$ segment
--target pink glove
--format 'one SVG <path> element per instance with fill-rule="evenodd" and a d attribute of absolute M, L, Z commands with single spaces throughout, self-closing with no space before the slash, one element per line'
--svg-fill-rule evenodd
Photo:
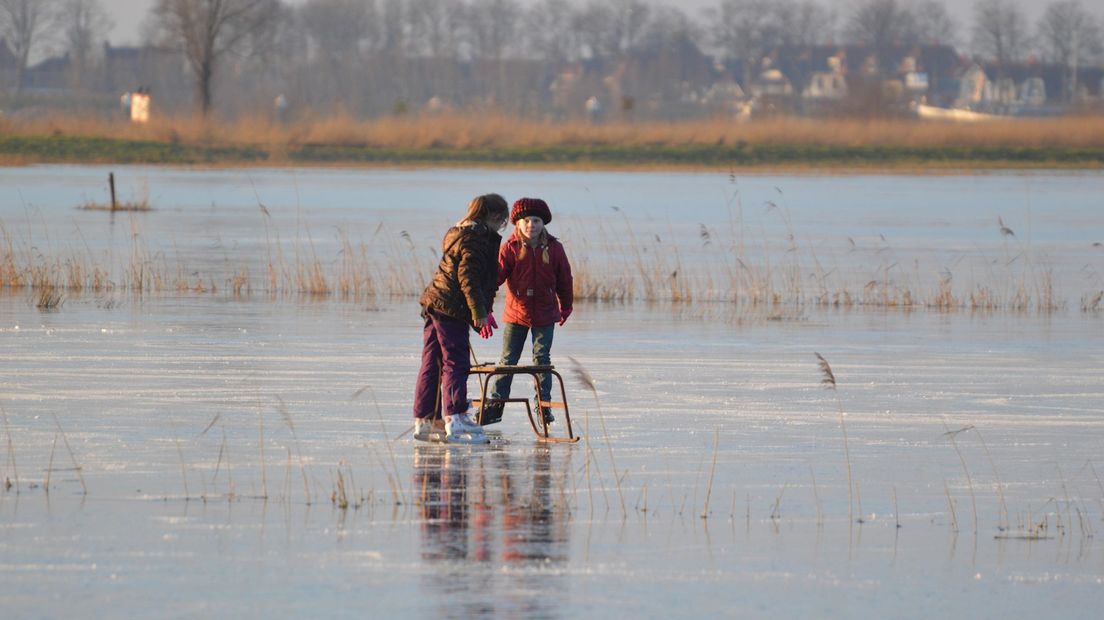
<path fill-rule="evenodd" d="M 572 312 L 572 308 L 562 309 L 561 318 L 559 322 L 559 326 L 563 326 Z"/>
<path fill-rule="evenodd" d="M 494 329 L 498 329 L 498 325 L 494 318 L 493 313 L 488 313 L 483 325 L 479 330 L 480 336 L 484 339 L 488 339 L 492 337 Z"/>

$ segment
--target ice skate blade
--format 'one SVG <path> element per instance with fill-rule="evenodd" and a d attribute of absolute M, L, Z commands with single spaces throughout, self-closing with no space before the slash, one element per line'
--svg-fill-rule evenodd
<path fill-rule="evenodd" d="M 482 433 L 459 433 L 452 435 L 448 435 L 446 439 L 448 443 L 452 444 L 467 445 L 480 445 L 489 443 L 488 437 Z"/>
<path fill-rule="evenodd" d="M 421 443 L 446 443 L 448 439 L 444 431 L 436 431 L 421 435 L 413 435 L 415 441 Z"/>

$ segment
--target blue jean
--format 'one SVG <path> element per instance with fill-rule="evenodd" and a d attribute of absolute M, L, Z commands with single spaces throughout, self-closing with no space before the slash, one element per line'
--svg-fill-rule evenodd
<path fill-rule="evenodd" d="M 532 358 L 535 365 L 551 365 L 550 352 L 553 340 L 554 324 L 540 327 L 533 327 L 512 323 L 505 323 L 502 333 L 503 337 L 503 347 L 499 365 L 516 365 L 520 357 L 526 340 L 531 331 L 532 339 Z M 492 382 L 490 390 L 490 398 L 495 399 L 509 398 L 513 375 L 498 375 Z M 540 400 L 551 401 L 552 376 L 544 372 L 540 377 Z"/>

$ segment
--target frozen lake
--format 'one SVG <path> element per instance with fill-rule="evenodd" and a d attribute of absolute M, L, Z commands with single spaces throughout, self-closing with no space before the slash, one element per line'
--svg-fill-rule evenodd
<path fill-rule="evenodd" d="M 689 617 L 1096 617 L 1104 586 L 1104 462 L 1104 316 L 1091 300 L 1103 288 L 1104 174 L 1035 172 L 968 176 L 759 176 L 732 178 L 723 174 L 297 170 L 227 171 L 115 168 L 123 195 L 146 194 L 155 210 L 134 214 L 76 210 L 80 202 L 104 200 L 107 168 L 55 166 L 0 170 L 0 223 L 12 270 L 42 269 L 63 284 L 75 264 L 103 271 L 104 286 L 67 290 L 57 308 L 39 309 L 31 287 L 0 288 L 0 455 L 0 571 L 7 585 L 0 601 L 10 617 L 191 617 L 203 613 L 249 617 Z M 405 436 L 421 338 L 416 298 L 402 293 L 424 279 L 441 234 L 472 195 L 488 191 L 544 197 L 555 213 L 551 227 L 598 291 L 556 335 L 553 358 L 566 379 L 579 445 L 538 446 L 520 412 L 508 410 L 493 447 L 416 446 Z M 296 273 L 317 263 L 330 293 L 302 295 Z M 830 361 L 838 390 L 825 390 L 814 352 Z M 498 338 L 474 343 L 480 361 L 497 357 Z M 340 295 L 342 272 L 374 282 Z M 943 283 L 957 301 L 946 309 L 930 303 Z M 668 268 L 691 299 L 672 302 Z M 983 290 L 1002 303 L 989 309 L 967 299 Z M 164 284 L 135 291 L 135 269 Z M 579 368 L 594 378 L 597 395 L 579 383 Z M 364 262 L 343 268 L 351 247 Z M 755 303 L 757 289 L 778 297 Z M 916 305 L 900 307 L 906 289 Z"/>

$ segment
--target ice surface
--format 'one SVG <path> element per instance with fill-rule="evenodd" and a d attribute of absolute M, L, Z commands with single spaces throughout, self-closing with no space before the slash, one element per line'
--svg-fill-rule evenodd
<path fill-rule="evenodd" d="M 566 379 L 579 445 L 537 446 L 519 408 L 497 426 L 506 441 L 493 447 L 415 445 L 405 436 L 421 338 L 416 300 L 185 293 L 69 295 L 57 311 L 38 311 L 28 290 L 0 294 L 0 402 L 5 418 L 0 474 L 14 486 L 0 493 L 0 601 L 10 617 L 181 617 L 212 613 L 248 617 L 491 617 L 670 616 L 829 617 L 1095 617 L 1104 583 L 1102 448 L 1104 437 L 1104 316 L 1069 306 L 1052 313 L 816 308 L 732 310 L 703 304 L 581 303 L 557 337 L 552 357 Z M 315 235 L 332 226 L 369 229 L 385 217 L 389 227 L 429 238 L 477 185 L 515 194 L 553 194 L 573 218 L 585 217 L 587 196 L 600 212 L 613 203 L 652 214 L 633 223 L 637 236 L 656 231 L 663 187 L 713 184 L 707 175 L 630 175 L 638 193 L 623 195 L 627 175 L 460 172 L 204 172 L 136 169 L 150 178 L 151 200 L 163 209 L 139 216 L 152 246 L 171 233 L 183 261 L 199 265 L 214 234 L 225 249 L 259 243 L 250 174 L 268 209 L 278 213 L 294 201 L 290 178 L 295 180 Z M 833 193 L 893 205 L 915 199 L 916 190 L 950 197 L 1024 193 L 1067 206 L 1101 185 L 1101 175 L 1038 175 L 967 178 L 751 178 L 741 191 L 769 196 L 779 186 L 815 245 L 862 226 L 924 228 L 922 245 L 936 254 L 972 240 L 934 234 L 924 222 L 960 217 L 952 209 L 904 212 L 867 203 L 822 222 L 811 196 Z M 43 186 L 59 169 L 4 170 L 6 188 L 21 186 L 30 208 L 9 206 L 0 214 L 9 230 L 50 230 L 54 249 L 69 243 L 65 221 L 82 218 Z M 1102 259 L 1074 246 L 1100 231 L 1100 217 L 1076 207 L 1033 216 L 1035 243 L 1053 237 L 1055 267 L 1070 275 Z M 1008 221 L 1029 206 L 1005 209 L 983 204 L 964 216 L 988 234 L 998 212 Z M 89 245 L 110 245 L 105 213 L 78 224 Z M 62 168 L 71 192 L 87 192 L 99 169 Z M 839 410 L 843 409 L 856 494 L 851 507 Z M 830 361 L 838 389 L 825 389 L 814 351 Z M 497 341 L 475 341 L 475 354 L 483 362 L 497 357 Z M 570 354 L 595 381 L 597 397 L 580 383 Z M 695 238 L 704 207 L 680 238 Z M 722 174 L 717 196 L 731 185 Z"/>

